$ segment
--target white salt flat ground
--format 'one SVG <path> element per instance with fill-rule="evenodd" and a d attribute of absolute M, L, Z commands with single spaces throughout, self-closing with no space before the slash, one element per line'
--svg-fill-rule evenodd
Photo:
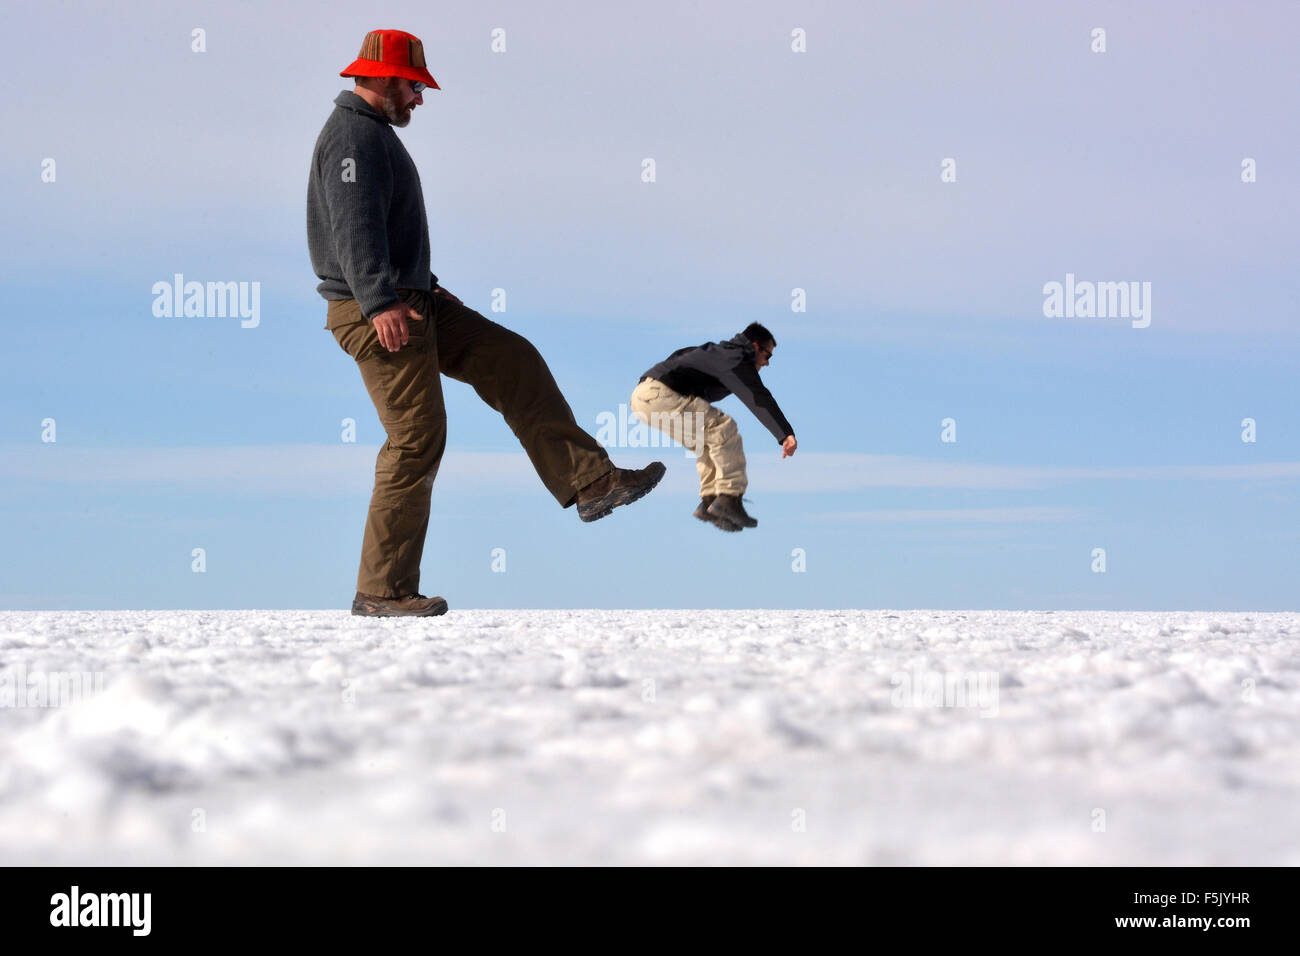
<path fill-rule="evenodd" d="M 36 707 L 22 686 L 0 711 L 0 863 L 127 864 L 289 863 L 1300 864 L 1300 614 L 927 611 L 586 611 L 460 611 L 432 620 L 358 620 L 341 611 L 0 612 L 0 689 L 19 673 L 102 672 L 104 690 L 58 707 Z M 925 674 L 997 677 L 996 698 L 927 701 L 900 681 Z"/>

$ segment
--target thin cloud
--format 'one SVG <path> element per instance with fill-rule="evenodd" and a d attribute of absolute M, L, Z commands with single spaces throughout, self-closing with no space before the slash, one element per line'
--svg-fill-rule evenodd
<path fill-rule="evenodd" d="M 1300 478 L 1300 462 L 1274 462 L 1225 465 L 1081 466 L 998 465 L 973 462 L 949 462 L 915 457 L 845 453 L 811 453 L 786 461 L 764 461 L 751 457 L 753 483 L 770 492 L 846 492 L 876 488 L 947 488 L 981 490 L 1036 490 L 1075 482 L 1108 480 L 1171 481 L 1241 481 L 1294 480 Z"/>
<path fill-rule="evenodd" d="M 92 448 L 48 444 L 36 446 L 10 446 L 0 449 L 0 479 L 48 482 L 177 486 L 235 494 L 285 494 L 314 497 L 368 493 L 372 486 L 378 446 L 299 444 L 223 447 Z M 449 450 L 443 457 L 436 488 L 465 492 L 486 484 L 496 491 L 539 484 L 526 457 L 522 453 L 461 451 Z"/>
<path fill-rule="evenodd" d="M 378 446 L 305 444 L 219 447 L 76 447 L 61 443 L 0 446 L 0 479 L 42 482 L 156 484 L 247 494 L 280 493 L 311 497 L 353 494 L 370 490 Z M 767 493 L 834 493 L 883 488 L 941 488 L 983 490 L 1035 490 L 1088 481 L 1293 481 L 1300 478 L 1300 462 L 1272 462 L 1224 465 L 1093 466 L 1087 467 L 1011 465 L 939 461 L 914 457 L 847 453 L 803 453 L 784 461 L 773 448 L 763 453 L 748 452 L 751 484 Z M 539 481 L 524 453 L 447 450 L 435 487 L 460 493 L 493 492 L 536 487 Z M 654 457 L 669 465 L 669 487 L 687 488 L 695 483 L 695 463 L 678 448 L 611 449 L 612 458 L 623 467 L 634 467 Z"/>
<path fill-rule="evenodd" d="M 864 522 L 929 522 L 1015 523 L 1020 522 L 1042 523 L 1081 520 L 1086 517 L 1086 513 L 1077 509 L 1042 506 L 954 509 L 881 509 L 866 511 L 826 513 L 809 516 L 817 520 L 857 521 Z"/>

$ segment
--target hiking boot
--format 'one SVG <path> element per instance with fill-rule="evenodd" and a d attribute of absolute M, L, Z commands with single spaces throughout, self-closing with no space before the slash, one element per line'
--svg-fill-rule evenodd
<path fill-rule="evenodd" d="M 715 496 L 704 496 L 692 515 L 702 521 L 713 524 L 723 531 L 734 532 L 742 530 L 739 526 L 723 518 L 718 517 L 710 513 L 708 509 L 715 499 Z"/>
<path fill-rule="evenodd" d="M 375 617 L 410 616 L 437 616 L 447 613 L 448 603 L 441 597 L 428 597 L 418 594 L 412 594 L 402 597 L 385 598 L 357 591 L 352 606 L 351 615 Z"/>
<path fill-rule="evenodd" d="M 731 495 L 717 495 L 707 509 L 708 514 L 727 521 L 739 528 L 753 528 L 757 526 L 757 520 L 749 516 L 745 511 L 739 496 Z"/>
<path fill-rule="evenodd" d="M 662 462 L 654 462 L 644 468 L 637 470 L 628 470 L 615 467 L 610 472 L 590 483 L 578 492 L 576 498 L 578 514 L 582 521 L 591 522 L 606 516 L 615 508 L 638 500 L 654 488 L 666 472 L 666 468 Z"/>

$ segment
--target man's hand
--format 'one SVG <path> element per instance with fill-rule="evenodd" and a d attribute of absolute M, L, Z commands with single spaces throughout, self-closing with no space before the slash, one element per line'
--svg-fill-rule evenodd
<path fill-rule="evenodd" d="M 405 302 L 400 302 L 390 308 L 374 316 L 372 320 L 380 343 L 390 352 L 400 350 L 409 340 L 409 333 L 406 320 L 415 320 L 424 321 L 424 317 L 415 309 Z"/>
<path fill-rule="evenodd" d="M 457 304 L 463 305 L 463 302 L 458 298 L 445 289 L 439 286 L 434 290 L 435 294 L 439 294 L 448 298 Z"/>
<path fill-rule="evenodd" d="M 797 441 L 794 435 L 788 435 L 782 443 L 782 458 L 790 457 L 794 454 L 797 448 Z"/>

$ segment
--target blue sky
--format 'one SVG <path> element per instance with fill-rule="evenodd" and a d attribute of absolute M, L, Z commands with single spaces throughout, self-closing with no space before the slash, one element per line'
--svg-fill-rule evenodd
<path fill-rule="evenodd" d="M 54 83 L 40 44 L 11 50 L 12 75 L 44 78 L 5 102 L 0 165 L 5 332 L 0 417 L 0 608 L 345 607 L 350 600 L 380 427 L 356 369 L 327 332 L 305 246 L 305 187 L 312 145 L 366 29 L 395 26 L 420 35 L 440 85 L 401 135 L 422 173 L 437 275 L 466 302 L 539 346 L 583 425 L 626 402 L 639 374 L 678 346 L 729 337 L 753 319 L 772 327 L 780 346 L 764 377 L 796 429 L 801 449 L 790 461 L 735 398 L 724 401 L 745 435 L 756 531 L 724 536 L 693 520 L 695 467 L 679 448 L 658 450 L 670 473 L 654 495 L 591 526 L 555 506 L 502 421 L 463 384 L 446 381 L 450 442 L 435 492 L 421 588 L 461 607 L 855 607 L 1293 610 L 1300 543 L 1300 426 L 1296 423 L 1299 91 L 1291 48 L 1300 10 L 1290 3 L 1033 4 L 672 3 L 653 5 L 479 3 L 413 4 L 132 4 L 127 14 L 57 4 L 11 13 L 13 35 L 59 36 L 63 64 Z M 1044 318 L 1042 286 L 1070 273 L 1083 280 L 1151 282 L 1152 324 L 1137 330 L 1124 318 Z M 260 320 L 155 317 L 151 287 L 178 272 L 193 280 L 260 282 Z M 654 449 L 611 449 L 626 468 L 651 460 Z M 940 420 L 956 419 L 957 442 L 940 442 Z M 357 443 L 340 441 L 342 419 L 357 420 Z M 490 312 L 492 289 L 507 290 L 507 312 Z M 791 289 L 806 289 L 807 312 L 791 312 Z M 206 549 L 207 572 L 191 572 L 192 548 Z M 1106 29 L 1106 53 L 1090 51 L 1093 28 Z M 640 181 L 643 158 L 656 160 L 656 182 Z M 793 29 L 806 30 L 807 53 L 791 51 Z M 1256 160 L 1257 182 L 1240 181 L 1245 157 Z M 1257 441 L 1240 441 L 1245 417 L 1257 421 Z M 506 573 L 492 572 L 492 549 L 505 548 Z M 1091 570 L 1093 548 L 1106 549 L 1106 573 Z M 952 157 L 958 180 L 941 183 L 941 162 Z M 192 29 L 206 30 L 206 52 L 191 51 Z M 57 442 L 40 441 L 45 418 L 57 422 Z M 496 27 L 505 29 L 506 53 L 489 48 Z M 56 160 L 56 181 L 41 182 L 44 159 Z"/>

